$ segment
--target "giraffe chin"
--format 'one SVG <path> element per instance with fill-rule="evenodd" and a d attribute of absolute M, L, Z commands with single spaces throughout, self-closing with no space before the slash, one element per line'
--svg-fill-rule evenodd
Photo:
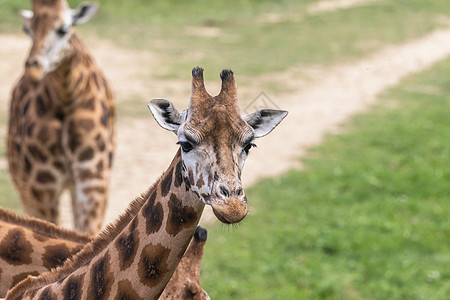
<path fill-rule="evenodd" d="M 27 69 L 25 74 L 28 79 L 32 82 L 35 83 L 39 83 L 42 79 L 44 77 L 45 73 L 42 68 L 29 68 Z"/>
<path fill-rule="evenodd" d="M 218 220 L 225 224 L 232 224 L 237 223 L 244 219 L 247 214 L 247 206 L 246 202 L 242 201 L 242 199 L 234 198 L 229 200 L 222 204 L 214 204 L 213 200 L 211 204 L 212 210 L 214 214 Z"/>

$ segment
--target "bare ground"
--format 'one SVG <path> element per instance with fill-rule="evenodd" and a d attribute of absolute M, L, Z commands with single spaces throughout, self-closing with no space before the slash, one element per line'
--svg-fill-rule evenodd
<path fill-rule="evenodd" d="M 398 82 L 404 77 L 412 73 L 421 71 L 450 55 L 450 29 L 436 31 L 422 38 L 397 46 L 391 46 L 373 56 L 362 59 L 349 66 L 335 66 L 328 69 L 307 70 L 309 80 L 305 81 L 305 70 L 294 68 L 283 73 L 265 75 L 257 78 L 242 78 L 237 74 L 237 82 L 240 95 L 258 95 L 261 90 L 261 83 L 269 81 L 283 83 L 290 93 L 269 95 L 279 108 L 289 110 L 289 115 L 273 133 L 257 142 L 258 148 L 253 150 L 246 164 L 243 181 L 247 186 L 260 178 L 279 175 L 289 169 L 299 167 L 298 157 L 303 156 L 309 147 L 319 144 L 326 133 L 336 131 L 341 123 L 349 117 L 366 109 L 376 100 L 377 94 Z M 145 190 L 165 170 L 176 150 L 176 136 L 163 130 L 152 119 L 149 112 L 149 118 L 128 118 L 119 116 L 118 127 L 118 145 L 111 183 L 112 187 L 111 198 L 107 213 L 107 221 L 111 221 L 128 206 L 129 202 Z M 142 111 L 147 109 L 145 105 L 151 98 L 162 97 L 172 100 L 181 110 L 187 106 L 190 90 L 190 80 L 156 80 L 150 70 L 157 70 L 159 62 L 158 57 L 150 52 L 123 49 L 107 42 L 88 41 L 89 46 L 115 88 L 119 103 L 126 104 L 125 99 L 137 99 L 142 105 Z M 0 57 L 3 58 L 0 70 L 0 113 L 7 113 L 10 90 L 14 82 L 21 72 L 24 58 L 29 45 L 27 38 L 9 35 L 0 34 Z M 62 213 L 65 226 L 72 223 L 68 200 L 66 196 Z M 217 93 L 219 88 L 219 80 L 215 82 L 205 82 L 211 95 Z M 0 128 L 1 142 L 4 142 L 5 128 Z M 242 107 L 246 107 L 251 99 L 244 99 Z M 247 82 L 246 86 L 239 86 L 239 82 Z M 206 72 L 218 72 L 221 70 L 206 70 Z M 209 221 L 207 216 L 202 222 Z"/>
<path fill-rule="evenodd" d="M 307 10 L 311 14 L 316 14 L 323 13 L 340 9 L 346 9 L 359 6 L 365 6 L 374 2 L 378 2 L 382 0 L 324 0 L 315 2 L 310 5 Z"/>

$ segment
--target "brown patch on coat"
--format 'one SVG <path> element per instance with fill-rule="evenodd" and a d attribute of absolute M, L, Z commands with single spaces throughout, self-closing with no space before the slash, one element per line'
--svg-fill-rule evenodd
<path fill-rule="evenodd" d="M 172 182 L 173 170 L 175 169 L 171 168 L 166 174 L 166 176 L 162 179 L 161 186 L 161 196 L 164 197 L 169 193 L 171 186 Z"/>
<path fill-rule="evenodd" d="M 55 161 L 54 163 L 53 161 L 53 166 L 62 173 L 64 173 L 66 169 L 64 164 L 63 163 L 59 161 Z"/>
<path fill-rule="evenodd" d="M 101 135 L 99 133 L 95 138 L 96 143 L 97 145 L 98 151 L 103 152 L 106 148 L 105 142 Z"/>
<path fill-rule="evenodd" d="M 174 236 L 180 232 L 184 229 L 192 226 L 197 219 L 197 214 L 193 208 L 188 206 L 183 206 L 181 200 L 178 199 L 176 195 L 172 193 L 170 199 L 168 203 L 169 209 L 169 213 L 167 221 L 166 228 L 168 233 Z"/>
<path fill-rule="evenodd" d="M 188 173 L 189 177 L 188 176 L 189 180 L 190 186 L 193 186 L 195 184 L 194 179 L 193 173 L 192 169 L 189 169 Z"/>
<path fill-rule="evenodd" d="M 182 161 L 180 160 L 177 164 L 175 169 L 174 178 L 174 186 L 176 187 L 180 187 L 183 181 L 182 168 Z"/>
<path fill-rule="evenodd" d="M 36 176 L 36 181 L 42 183 L 42 184 L 51 183 L 55 182 L 56 180 L 55 176 L 50 172 L 45 170 L 41 171 L 38 171 L 37 175 Z"/>
<path fill-rule="evenodd" d="M 125 279 L 118 282 L 118 287 L 116 296 L 113 300 L 121 300 L 125 299 L 130 300 L 144 300 L 144 298 L 140 297 L 137 293 L 132 286 L 131 282 L 127 279 Z"/>
<path fill-rule="evenodd" d="M 88 299 L 94 299 L 98 300 L 109 299 L 113 282 L 114 282 L 114 273 L 111 272 L 110 267 L 110 256 L 108 250 L 105 255 L 92 265 L 90 275 L 91 273 L 90 281 L 87 292 Z"/>
<path fill-rule="evenodd" d="M 77 127 L 84 130 L 86 132 L 88 132 L 92 130 L 95 126 L 95 124 L 93 120 L 89 119 L 81 119 L 76 122 L 77 123 Z"/>
<path fill-rule="evenodd" d="M 69 137 L 68 144 L 69 148 L 73 153 L 83 142 L 83 136 L 78 132 L 77 127 L 74 121 L 71 121 L 69 125 L 68 132 Z"/>
<path fill-rule="evenodd" d="M 199 180 L 197 181 L 196 186 L 199 188 L 201 188 L 205 183 L 203 179 L 203 174 L 200 174 Z"/>
<path fill-rule="evenodd" d="M 95 111 L 95 102 L 94 97 L 89 98 L 86 102 L 85 100 L 80 106 L 81 108 L 86 109 L 91 111 Z"/>
<path fill-rule="evenodd" d="M 40 295 L 39 300 L 57 300 L 56 295 L 51 291 L 51 287 L 50 286 L 46 288 L 45 288 Z"/>
<path fill-rule="evenodd" d="M 25 238 L 25 234 L 24 229 L 16 228 L 9 231 L 8 233 L 3 239 L 0 244 L 0 257 L 7 262 L 12 265 L 18 266 L 19 265 L 29 264 L 32 262 L 31 255 L 33 251 L 32 244 Z"/>
<path fill-rule="evenodd" d="M 169 271 L 167 261 L 171 251 L 171 249 L 165 247 L 159 244 L 156 245 L 150 244 L 144 247 L 141 253 L 140 258 L 138 265 L 138 272 L 139 278 L 141 283 L 149 287 L 154 287 L 158 285 L 162 280 L 164 275 Z"/>
<path fill-rule="evenodd" d="M 163 205 L 159 202 L 155 203 L 157 193 L 155 189 L 150 195 L 147 199 L 145 204 L 142 209 L 142 214 L 146 221 L 146 233 L 151 234 L 157 232 L 161 228 L 164 216 Z"/>
<path fill-rule="evenodd" d="M 28 147 L 28 151 L 30 154 L 36 161 L 44 163 L 46 162 L 48 158 L 47 155 L 46 155 L 35 145 L 31 145 L 29 146 Z"/>
<path fill-rule="evenodd" d="M 63 243 L 59 243 L 61 244 L 53 245 L 49 245 L 45 247 L 45 251 L 42 257 L 43 265 L 45 267 L 50 270 L 52 268 L 54 268 L 62 265 L 67 258 L 71 257 L 72 253 L 68 247 Z"/>
<path fill-rule="evenodd" d="M 130 267 L 133 262 L 136 255 L 139 244 L 138 232 L 131 226 L 129 233 L 123 232 L 116 240 L 115 245 L 118 252 L 119 260 L 119 265 L 121 272 L 129 267 Z M 135 216 L 135 220 L 137 219 Z"/>
<path fill-rule="evenodd" d="M 90 160 L 94 157 L 94 151 L 91 147 L 87 147 L 79 154 L 78 159 L 81 162 L 85 161 Z"/>
<path fill-rule="evenodd" d="M 83 292 L 83 285 L 84 277 L 82 276 L 78 276 L 72 275 L 65 280 L 65 285 L 63 289 L 63 292 L 64 300 L 80 300 Z"/>

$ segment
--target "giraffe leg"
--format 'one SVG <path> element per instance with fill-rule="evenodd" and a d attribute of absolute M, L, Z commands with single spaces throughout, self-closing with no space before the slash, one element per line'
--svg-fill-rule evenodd
<path fill-rule="evenodd" d="M 33 217 L 40 218 L 58 225 L 59 223 L 59 198 L 63 189 L 61 185 L 55 185 L 53 186 L 47 186 L 43 187 L 37 186 L 33 186 L 22 189 L 19 190 L 22 200 L 23 208 L 26 214 Z"/>
<path fill-rule="evenodd" d="M 85 182 L 75 182 L 75 185 L 71 188 L 72 201 L 72 205 L 74 216 L 74 226 L 77 231 L 92 234 L 96 234 L 102 228 L 105 213 L 108 195 L 108 183 L 109 179 L 98 178 L 94 180 Z"/>
<path fill-rule="evenodd" d="M 72 193 L 72 205 L 74 216 L 74 221 L 75 229 L 81 232 L 92 234 L 96 233 L 102 228 L 108 197 L 108 193 L 111 164 L 111 159 L 113 143 L 109 142 L 112 138 L 110 134 L 105 128 L 101 127 L 95 133 L 93 129 L 86 130 L 83 126 L 79 126 L 71 131 L 67 132 L 73 135 L 68 137 L 68 151 L 71 156 L 74 186 Z M 79 123 L 83 121 L 82 116 L 77 116 L 72 123 Z"/>

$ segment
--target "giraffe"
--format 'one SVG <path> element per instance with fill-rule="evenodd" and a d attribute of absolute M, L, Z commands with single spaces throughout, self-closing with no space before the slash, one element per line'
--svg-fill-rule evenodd
<path fill-rule="evenodd" d="M 71 193 L 75 230 L 92 234 L 98 232 L 102 225 L 108 197 L 110 173 L 115 145 L 114 123 L 115 113 L 114 95 L 102 72 L 76 34 L 74 26 L 88 21 L 97 9 L 97 4 L 82 4 L 75 10 L 70 9 L 65 0 L 32 0 L 33 10 L 21 12 L 25 21 L 24 30 L 32 37 L 32 46 L 25 64 L 25 71 L 13 88 L 10 106 L 10 115 L 7 148 L 9 169 L 14 183 L 21 197 L 25 214 L 58 224 L 59 212 L 59 197 L 64 189 L 69 189 Z"/>
<path fill-rule="evenodd" d="M 162 300 L 176 299 L 185 300 L 209 300 L 210 298 L 208 294 L 201 288 L 199 281 L 202 259 L 204 252 L 204 247 L 207 237 L 207 230 L 199 226 L 198 226 L 195 232 L 192 242 L 164 290 L 159 299 Z"/>
<path fill-rule="evenodd" d="M 7 295 L 5 299 L 54 299 L 70 295 L 71 299 L 157 299 L 160 295 L 175 270 L 193 235 L 205 205 L 210 205 L 218 219 L 225 224 L 237 223 L 247 215 L 247 200 L 241 182 L 241 171 L 250 149 L 254 144 L 254 140 L 267 134 L 280 123 L 288 112 L 279 110 L 263 109 L 241 117 L 234 78 L 232 70 L 221 71 L 222 86 L 220 93 L 214 97 L 209 95 L 204 86 L 203 69 L 197 67 L 192 70 L 192 84 L 191 99 L 187 110 L 178 112 L 169 100 L 153 99 L 148 106 L 160 126 L 177 134 L 179 148 L 168 168 L 148 190 L 132 202 L 127 209 L 114 223 L 109 225 L 90 243 L 61 267 L 35 278 L 30 277 L 16 285 Z"/>
<path fill-rule="evenodd" d="M 30 217 L 26 217 L 20 216 L 10 211 L 0 208 L 0 297 L 4 297 L 9 289 L 25 278 L 29 275 L 38 275 L 61 265 L 68 258 L 79 251 L 87 243 L 91 241 L 91 237 L 86 234 L 81 234 L 74 231 L 58 227 L 53 224 L 43 220 Z"/>
<path fill-rule="evenodd" d="M 36 276 L 62 265 L 65 260 L 81 250 L 84 245 L 91 241 L 92 237 L 86 234 L 81 234 L 75 231 L 58 227 L 46 221 L 34 218 L 20 216 L 10 211 L 0 208 L 0 298 L 5 296 L 7 291 L 29 275 Z M 206 230 L 198 226 L 191 244 L 181 261 L 163 293 L 160 299 L 195 299 L 189 297 L 202 297 L 199 299 L 209 299 L 206 292 L 200 287 L 199 276 L 204 245 L 206 241 Z"/>

